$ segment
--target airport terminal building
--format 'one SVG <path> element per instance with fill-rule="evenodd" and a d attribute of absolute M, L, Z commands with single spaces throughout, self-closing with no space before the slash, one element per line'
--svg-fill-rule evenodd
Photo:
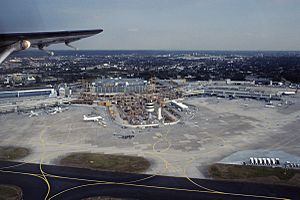
<path fill-rule="evenodd" d="M 110 78 L 106 79 L 97 79 L 95 82 L 95 89 L 96 93 L 100 94 L 115 93 L 141 93 L 145 91 L 146 90 L 147 82 L 147 81 L 142 79 L 136 78 L 127 79 L 117 78 Z"/>
<path fill-rule="evenodd" d="M 39 96 L 50 96 L 48 97 L 55 96 L 56 94 L 56 92 L 54 88 L 38 88 L 36 89 L 26 89 L 14 90 L 10 90 L 0 91 L 0 98 L 18 98 L 22 97 Z"/>

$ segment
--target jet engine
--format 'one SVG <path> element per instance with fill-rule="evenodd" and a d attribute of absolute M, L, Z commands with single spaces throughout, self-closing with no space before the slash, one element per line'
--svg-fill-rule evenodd
<path fill-rule="evenodd" d="M 20 46 L 21 44 L 21 48 L 22 50 L 26 50 L 26 49 L 30 48 L 31 44 L 30 41 L 26 40 L 22 40 L 24 41 L 21 41 Z"/>

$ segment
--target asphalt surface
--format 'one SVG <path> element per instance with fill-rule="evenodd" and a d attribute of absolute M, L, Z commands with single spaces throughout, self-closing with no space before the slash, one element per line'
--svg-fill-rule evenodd
<path fill-rule="evenodd" d="M 23 189 L 23 196 L 24 200 L 57 199 L 71 200 L 80 199 L 93 196 L 108 196 L 132 199 L 185 199 L 210 200 L 224 199 L 228 200 L 243 199 L 300 199 L 300 189 L 296 187 L 270 185 L 224 181 L 220 181 L 200 179 L 195 179 L 189 180 L 185 178 L 172 177 L 153 175 L 97 171 L 85 169 L 55 166 L 12 162 L 0 161 L 0 184 L 11 184 L 19 186 Z"/>

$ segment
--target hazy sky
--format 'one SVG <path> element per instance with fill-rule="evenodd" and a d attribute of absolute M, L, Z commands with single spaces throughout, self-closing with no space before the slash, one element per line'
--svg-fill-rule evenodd
<path fill-rule="evenodd" d="M 39 31 L 66 30 L 93 28 L 101 28 L 105 31 L 97 36 L 74 43 L 78 47 L 82 49 L 176 49 L 199 50 L 300 50 L 300 0 L 0 0 L 0 32 Z M 61 45 L 54 48 L 61 48 Z"/>

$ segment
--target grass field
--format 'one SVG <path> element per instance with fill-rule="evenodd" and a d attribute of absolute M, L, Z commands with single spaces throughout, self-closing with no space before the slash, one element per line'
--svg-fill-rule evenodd
<path fill-rule="evenodd" d="M 276 168 L 260 166 L 247 166 L 241 165 L 219 164 L 214 164 L 209 167 L 209 172 L 210 176 L 216 179 L 240 180 L 245 181 L 264 183 L 277 184 L 284 184 L 296 186 L 300 187 L 300 170 L 294 169 L 285 169 L 277 167 Z"/>
<path fill-rule="evenodd" d="M 0 160 L 13 160 L 20 159 L 25 157 L 30 153 L 29 149 L 28 149 L 21 147 L 17 147 L 9 146 L 7 147 L 0 147 Z"/>
<path fill-rule="evenodd" d="M 85 168 L 99 170 L 113 171 L 124 172 L 143 172 L 147 170 L 150 166 L 150 162 L 144 158 L 142 157 L 133 156 L 119 155 L 111 155 L 99 153 L 72 153 L 72 154 L 65 157 L 61 159 L 59 164 L 66 166 Z"/>
<path fill-rule="evenodd" d="M 0 200 L 18 200 L 22 199 L 22 191 L 19 187 L 10 185 L 0 185 Z"/>

